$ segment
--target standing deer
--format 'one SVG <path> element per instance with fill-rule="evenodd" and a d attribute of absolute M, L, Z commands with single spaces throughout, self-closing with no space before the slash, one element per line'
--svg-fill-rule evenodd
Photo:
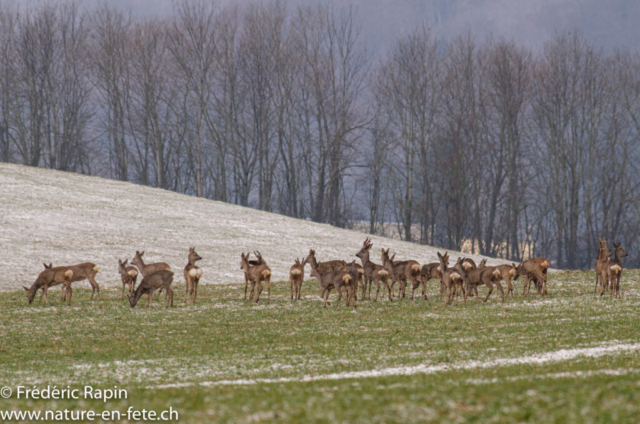
<path fill-rule="evenodd" d="M 295 263 L 291 266 L 289 276 L 291 287 L 291 300 L 300 300 L 301 296 L 301 289 L 302 283 L 304 279 L 304 269 L 306 264 L 307 258 L 306 258 L 301 261 L 296 257 Z"/>
<path fill-rule="evenodd" d="M 241 253 L 241 267 L 244 271 L 246 276 L 251 283 L 251 288 L 250 301 L 253 297 L 254 293 L 254 289 L 257 283 L 257 291 L 255 303 L 258 303 L 260 295 L 263 289 L 262 282 L 264 281 L 266 285 L 268 296 L 268 304 L 270 304 L 270 286 L 271 270 L 264 261 L 260 253 L 256 251 L 254 253 L 260 263 L 259 265 L 252 265 L 249 260 L 249 253 L 245 254 Z"/>
<path fill-rule="evenodd" d="M 246 271 L 244 271 L 245 286 L 244 293 L 244 300 L 248 299 L 247 298 L 247 292 L 249 281 L 248 275 Z M 260 259 L 253 260 L 249 260 L 249 265 L 253 266 L 257 266 L 265 264 L 261 256 Z M 250 294 L 250 299 L 253 298 L 253 287 L 252 290 Z M 241 269 L 245 270 L 243 269 L 241 265 Z M 246 255 L 249 256 L 249 254 Z"/>
<path fill-rule="evenodd" d="M 608 247 L 605 239 L 600 238 L 599 241 L 598 253 L 598 257 L 595 262 L 594 267 L 596 276 L 594 294 L 598 290 L 598 286 L 604 283 L 600 280 L 600 276 L 602 273 L 604 268 L 611 257 L 611 251 Z"/>
<path fill-rule="evenodd" d="M 347 262 L 343 260 L 332 260 L 328 261 L 318 262 L 315 254 L 315 250 L 311 249 L 308 256 L 305 259 L 306 263 L 312 264 L 314 260 L 321 265 L 323 271 L 330 271 L 334 266 L 341 267 L 347 267 Z M 362 298 L 364 299 L 365 295 L 366 283 L 366 277 L 364 273 L 364 269 L 360 264 L 355 264 L 355 267 L 358 271 L 358 276 L 357 283 L 362 287 L 363 293 Z M 356 300 L 357 298 L 357 292 L 356 294 Z"/>
<path fill-rule="evenodd" d="M 64 283 L 63 297 L 67 299 L 67 304 L 70 305 L 72 294 L 71 283 L 88 279 L 92 287 L 92 292 L 91 299 L 93 299 L 94 293 L 97 290 L 99 298 L 100 293 L 99 286 L 95 280 L 95 276 L 99 270 L 98 266 L 92 263 L 82 263 L 77 265 L 54 267 L 47 268 L 39 274 L 36 280 L 30 288 L 23 287 L 27 293 L 28 302 L 31 304 L 35 297 L 37 291 L 42 290 L 39 302 L 40 303 L 44 294 L 46 304 L 48 304 L 48 297 L 47 292 L 49 287 Z"/>
<path fill-rule="evenodd" d="M 316 278 L 320 283 L 322 290 L 321 297 L 324 301 L 324 308 L 329 304 L 328 300 L 331 290 L 335 288 L 338 293 L 338 298 L 335 306 L 337 307 L 344 291 L 347 290 L 347 307 L 352 300 L 354 308 L 356 307 L 355 300 L 355 292 L 357 289 L 357 283 L 358 271 L 351 265 L 344 266 L 334 263 L 330 269 L 323 263 L 318 263 L 314 258 L 311 264 L 311 276 Z"/>
<path fill-rule="evenodd" d="M 445 303 L 449 305 L 453 299 L 455 293 L 456 297 L 456 304 L 460 290 L 462 293 L 466 304 L 467 295 L 464 286 L 467 279 L 467 274 L 462 265 L 463 260 L 460 256 L 453 268 L 448 268 L 443 256 L 438 252 L 438 256 L 440 260 L 442 271 L 442 279 L 447 295 L 447 299 Z"/>
<path fill-rule="evenodd" d="M 118 270 L 121 276 L 122 284 L 122 289 L 121 300 L 124 298 L 125 285 L 129 287 L 129 292 L 130 294 L 134 292 L 136 288 L 136 283 L 138 275 L 138 270 L 133 266 L 127 266 L 128 260 L 123 261 L 119 259 L 118 262 Z"/>
<path fill-rule="evenodd" d="M 163 289 L 166 291 L 166 308 L 168 308 L 170 303 L 173 308 L 173 291 L 170 286 L 172 284 L 174 273 L 167 270 L 160 270 L 144 277 L 135 291 L 133 295 L 126 294 L 131 307 L 135 307 L 142 295 L 146 293 L 148 302 L 147 307 L 151 307 L 151 301 L 154 290 Z"/>
<path fill-rule="evenodd" d="M 184 274 L 186 286 L 185 301 L 186 304 L 189 294 L 191 294 L 191 303 L 195 303 L 199 281 L 203 273 L 202 269 L 195 265 L 196 261 L 203 259 L 195 251 L 195 247 L 189 247 L 188 262 L 184 269 Z"/>
<path fill-rule="evenodd" d="M 510 293 L 513 299 L 514 293 L 514 286 L 511 280 L 516 277 L 517 271 L 516 272 L 517 266 L 513 263 L 510 265 L 506 264 L 495 266 L 500 271 L 501 275 L 501 280 L 505 281 L 507 285 L 508 289 L 506 295 L 506 297 L 508 297 Z"/>
<path fill-rule="evenodd" d="M 502 301 L 504 304 L 505 294 L 502 286 L 500 283 L 502 272 L 496 267 L 486 267 L 486 259 L 484 259 L 476 269 L 470 270 L 467 274 L 467 283 L 469 291 L 475 292 L 477 299 L 480 300 L 477 289 L 478 285 L 484 285 L 490 290 L 484 300 L 485 303 L 492 293 L 494 285 L 498 287 L 502 296 Z"/>
<path fill-rule="evenodd" d="M 526 296 L 529 290 L 531 281 L 534 281 L 539 295 L 540 296 L 548 294 L 547 289 L 547 272 L 549 267 L 549 263 L 547 259 L 540 257 L 534 258 L 525 261 L 516 267 L 516 279 L 521 275 L 525 276 L 525 281 L 523 293 L 523 296 Z"/>
<path fill-rule="evenodd" d="M 131 262 L 131 264 L 136 266 L 140 271 L 143 277 L 149 275 L 158 271 L 163 270 L 171 271 L 171 267 L 167 263 L 161 262 L 153 263 L 149 264 L 145 264 L 142 258 L 145 252 L 143 250 L 142 252 L 136 251 L 134 258 Z M 158 297 L 162 291 L 162 287 L 158 292 Z"/>
<path fill-rule="evenodd" d="M 614 259 L 609 259 L 605 266 L 604 266 L 600 276 L 602 283 L 601 296 L 606 292 L 606 288 L 610 286 L 610 297 L 614 297 L 614 290 L 616 298 L 621 298 L 620 289 L 620 283 L 622 272 L 624 268 L 622 261 L 622 258 L 628 256 L 621 246 L 621 243 L 614 243 L 615 253 Z"/>
<path fill-rule="evenodd" d="M 426 290 L 428 281 L 434 278 L 440 280 L 440 300 L 443 300 L 445 290 L 444 285 L 442 281 L 442 267 L 440 262 L 436 262 L 423 265 L 421 272 L 421 276 L 423 283 L 423 294 L 426 300 Z M 446 265 L 448 266 L 449 262 L 449 256 L 447 251 L 443 256 Z"/>
<path fill-rule="evenodd" d="M 381 257 L 384 269 L 392 276 L 391 292 L 396 282 L 399 282 L 399 289 L 398 298 L 404 299 L 406 290 L 407 280 L 411 282 L 412 286 L 412 294 L 411 298 L 413 301 L 416 288 L 420 287 L 421 281 L 421 268 L 418 262 L 414 260 L 400 261 L 394 261 L 395 254 L 391 257 L 389 257 L 390 247 L 386 251 L 382 249 Z"/>
<path fill-rule="evenodd" d="M 371 289 L 372 283 L 376 283 L 377 287 L 375 301 L 377 301 L 380 288 L 380 281 L 384 282 L 385 285 L 389 291 L 389 300 L 392 301 L 390 288 L 388 284 L 389 272 L 385 270 L 383 266 L 374 263 L 370 260 L 369 253 L 370 250 L 373 245 L 370 239 L 368 238 L 364 241 L 363 246 L 356 256 L 361 259 L 362 265 L 364 270 L 365 284 L 368 284 L 368 298 L 371 299 Z"/>

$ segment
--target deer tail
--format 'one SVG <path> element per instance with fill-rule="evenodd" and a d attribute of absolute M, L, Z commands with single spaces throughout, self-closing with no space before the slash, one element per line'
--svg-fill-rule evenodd
<path fill-rule="evenodd" d="M 94 265 L 93 269 L 95 273 L 99 272 L 99 268 L 98 265 Z"/>
<path fill-rule="evenodd" d="M 265 269 L 261 274 L 262 274 L 263 278 L 267 278 L 271 276 L 271 271 L 269 269 Z"/>

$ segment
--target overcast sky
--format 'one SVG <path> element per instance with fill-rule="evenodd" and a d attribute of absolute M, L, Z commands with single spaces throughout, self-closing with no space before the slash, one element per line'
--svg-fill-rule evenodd
<path fill-rule="evenodd" d="M 469 31 L 475 35 L 482 36 L 489 34 L 514 40 L 532 47 L 539 47 L 557 32 L 567 32 L 577 29 L 599 46 L 606 48 L 625 47 L 637 49 L 640 44 L 640 0 L 333 0 L 334 6 L 341 7 L 355 6 L 361 21 L 363 38 L 373 49 L 383 49 L 399 35 L 407 32 L 424 22 L 438 35 L 445 38 L 451 38 Z M 136 15 L 170 14 L 173 0 L 105 0 L 109 3 L 126 9 L 130 8 Z M 302 4 L 315 4 L 319 0 L 288 0 L 288 6 L 293 7 Z M 22 4 L 38 3 L 33 0 L 0 0 L 0 3 L 7 2 Z M 84 0 L 80 3 L 89 7 L 98 4 L 99 0 Z M 217 0 L 220 5 L 230 4 L 233 0 Z M 236 0 L 235 3 L 246 3 L 255 0 Z"/>

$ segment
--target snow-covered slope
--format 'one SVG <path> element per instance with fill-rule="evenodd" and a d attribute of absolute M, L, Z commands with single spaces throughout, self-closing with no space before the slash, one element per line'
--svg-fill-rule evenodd
<path fill-rule="evenodd" d="M 43 268 L 42 262 L 51 262 L 56 266 L 88 261 L 97 263 L 101 270 L 97 277 L 99 284 L 109 286 L 118 284 L 117 258 L 132 260 L 136 250 L 144 250 L 146 262 L 166 261 L 176 272 L 176 282 L 184 282 L 182 272 L 190 245 L 205 259 L 197 263 L 204 269 L 202 283 L 224 284 L 244 281 L 240 267 L 240 252 L 259 250 L 271 267 L 275 281 L 288 279 L 288 271 L 295 258 L 307 254 L 310 248 L 314 248 L 319 259 L 354 259 L 366 235 L 357 232 L 214 201 L 197 198 L 163 190 L 100 178 L 30 167 L 0 163 L 0 290 L 16 290 L 22 285 L 31 284 Z M 390 247 L 397 259 L 411 258 L 423 263 L 437 261 L 436 248 L 373 236 L 372 260 L 380 262 L 380 247 Z M 501 261 L 489 260 L 489 264 Z"/>

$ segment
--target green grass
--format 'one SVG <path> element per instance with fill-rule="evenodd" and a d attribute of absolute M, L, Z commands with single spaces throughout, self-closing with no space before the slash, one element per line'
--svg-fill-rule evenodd
<path fill-rule="evenodd" d="M 546 422 L 635 422 L 640 411 L 640 350 L 623 351 L 596 357 L 581 356 L 536 365 L 530 363 L 498 366 L 458 367 L 471 361 L 485 363 L 502 358 L 516 358 L 569 349 L 640 342 L 640 288 L 637 271 L 627 271 L 623 279 L 624 300 L 593 296 L 593 273 L 565 272 L 551 275 L 548 296 L 541 299 L 535 296 L 521 297 L 522 282 L 517 282 L 516 297 L 502 304 L 496 292 L 485 305 L 472 298 L 466 305 L 446 306 L 437 299 L 436 283 L 430 282 L 428 303 L 422 299 L 398 301 L 358 302 L 357 312 L 346 306 L 322 308 L 315 281 L 304 282 L 302 302 L 290 302 L 288 282 L 273 284 L 271 305 L 266 305 L 266 294 L 258 306 L 242 302 L 240 286 L 202 286 L 196 306 L 183 304 L 183 286 L 176 286 L 176 307 L 165 311 L 163 299 L 147 310 L 145 301 L 132 310 L 116 289 L 104 290 L 101 300 L 89 301 L 90 290 L 76 288 L 71 308 L 58 302 L 59 290 L 50 290 L 50 305 L 26 305 L 26 296 L 20 292 L 0 293 L 0 386 L 116 387 L 128 389 L 129 399 L 104 402 L 84 400 L 59 401 L 0 399 L 0 410 L 88 409 L 125 409 L 129 406 L 159 411 L 172 407 L 180 413 L 180 422 L 320 421 L 325 422 L 523 421 Z M 448 370 L 410 375 L 301 381 L 301 377 L 419 365 L 450 365 Z M 292 382 L 237 384 L 239 380 L 271 379 L 292 378 Z M 176 383 L 182 387 L 157 388 Z M 235 384 L 215 384 L 235 380 Z"/>

